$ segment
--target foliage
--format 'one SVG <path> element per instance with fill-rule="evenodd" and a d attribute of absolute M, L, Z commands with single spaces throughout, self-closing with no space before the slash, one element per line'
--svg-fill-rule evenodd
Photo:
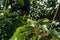
<path fill-rule="evenodd" d="M 25 3 L 27 0 L 0 0 L 0 40 L 48 40 L 52 39 L 53 40 L 59 40 L 60 38 L 60 29 L 56 29 L 59 27 L 57 27 L 59 24 L 59 22 L 48 19 L 45 17 L 43 16 L 47 16 L 52 15 L 56 8 L 57 2 L 57 0 L 52 1 L 54 0 L 45 0 L 47 1 L 41 0 L 29 0 L 29 2 L 28 1 L 25 5 Z M 27 13 L 30 15 L 25 14 L 28 12 L 29 9 L 30 13 Z M 30 6 L 30 9 L 26 8 L 29 6 Z M 27 4 L 29 3 L 30 5 Z M 23 15 L 25 16 L 22 16 Z"/>
<path fill-rule="evenodd" d="M 56 40 L 60 38 L 59 36 L 60 36 L 58 32 L 54 29 L 50 29 L 49 27 L 52 23 L 52 21 L 47 19 L 41 19 L 37 21 L 30 20 L 27 22 L 28 23 L 22 26 L 17 28 L 14 34 L 10 39 L 11 40 L 16 40 L 14 39 L 19 40 L 47 40 L 51 39 Z M 52 38 L 48 38 L 48 39 L 46 38 L 50 36 Z M 33 27 L 33 25 L 34 25 L 34 26 Z M 53 26 L 52 25 L 52 27 L 53 27 Z M 48 28 L 49 28 L 49 29 L 48 30 Z M 42 37 L 44 38 L 41 38 Z M 28 38 L 30 39 L 27 39 Z"/>
<path fill-rule="evenodd" d="M 12 8 L 11 5 L 9 4 L 10 3 L 10 0 L 0 0 L 0 40 L 3 40 L 4 39 L 4 40 L 9 40 L 10 37 L 12 36 L 18 26 L 19 27 L 19 26 L 22 26 L 23 24 L 25 24 L 27 17 L 25 16 L 22 17 L 22 16 L 20 16 L 20 13 L 19 10 L 12 12 L 11 9 Z M 21 3 L 21 5 L 24 5 Z M 23 2 L 23 1 L 22 2 Z"/>
<path fill-rule="evenodd" d="M 56 8 L 57 2 L 57 0 L 34 0 L 36 1 L 31 1 L 30 10 L 30 16 L 29 17 L 36 19 L 42 18 L 46 18 L 43 16 L 52 15 L 53 14 Z"/>

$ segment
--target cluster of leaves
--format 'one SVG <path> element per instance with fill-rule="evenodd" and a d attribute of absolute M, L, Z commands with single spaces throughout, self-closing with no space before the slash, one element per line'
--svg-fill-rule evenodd
<path fill-rule="evenodd" d="M 52 40 L 59 40 L 60 39 L 60 32 L 59 31 L 56 31 L 56 29 L 54 28 L 53 24 L 56 25 L 56 23 L 54 23 L 54 22 L 52 23 L 52 21 L 47 19 L 40 19 L 36 21 L 31 20 L 27 22 L 27 21 L 26 24 L 17 28 L 12 37 L 10 38 L 10 40 L 50 40 L 51 38 Z M 31 4 L 31 7 L 32 9 L 30 10 L 31 13 L 30 13 L 30 15 L 29 15 L 30 17 L 35 16 L 37 19 L 36 14 L 37 16 L 40 16 L 40 15 L 49 15 L 52 14 L 55 9 L 57 3 L 57 0 L 54 0 L 54 1 L 51 0 L 51 1 L 47 1 L 46 3 L 44 0 L 42 1 L 42 0 L 39 0 L 39 1 L 36 0 L 37 1 L 33 0 L 33 2 L 34 4 Z M 38 12 L 38 11 L 40 11 Z M 49 14 L 49 13 L 51 13 Z M 33 15 L 31 16 L 31 15 Z M 31 2 L 32 3 L 32 2 Z M 37 3 L 36 2 L 37 2 Z M 48 2 L 48 3 L 47 2 Z M 38 4 L 37 3 L 38 3 Z M 40 3 L 41 3 L 41 4 Z M 40 4 L 40 5 L 39 5 Z M 49 4 L 50 4 L 50 5 Z M 33 6 L 33 7 L 32 6 Z M 38 7 L 37 7 L 38 6 Z M 34 18 L 34 17 L 33 18 Z M 29 20 L 29 19 L 28 20 Z M 53 28 L 53 29 L 52 29 Z"/>
<path fill-rule="evenodd" d="M 12 8 L 10 2 L 12 0 L 0 0 L 0 40 L 9 40 L 9 39 L 13 34 L 14 33 L 16 28 L 24 24 L 25 24 L 26 20 L 26 19 L 28 17 L 24 16 L 23 17 L 19 15 L 21 14 L 19 10 L 12 12 L 11 10 Z M 24 1 L 22 0 L 18 0 L 18 2 L 20 5 L 24 5 Z"/>
<path fill-rule="evenodd" d="M 2 13 L 4 12 L 0 13 L 0 36 L 1 40 L 4 39 L 8 40 L 12 35 L 17 27 L 21 26 L 21 25 L 25 24 L 26 20 L 27 17 L 23 16 L 25 17 L 22 17 L 18 15 L 17 14 L 16 12 L 12 13 L 8 12 L 7 11 L 6 9 L 4 13 Z M 7 37 L 8 37 L 8 38 L 7 39 Z"/>
<path fill-rule="evenodd" d="M 52 15 L 56 8 L 57 2 L 57 0 L 33 0 L 31 1 L 30 10 L 30 17 L 33 18 L 38 19 L 36 18 L 41 18 L 42 17 L 43 19 L 43 16 Z"/>
<path fill-rule="evenodd" d="M 35 21 L 28 19 L 27 23 L 24 25 L 17 28 L 13 35 L 10 39 L 11 40 L 51 40 L 49 39 L 55 40 L 59 40 L 60 38 L 60 33 L 55 30 L 56 29 L 53 29 L 49 28 L 54 26 L 51 26 L 53 21 L 46 19 L 40 19 L 37 21 Z"/>

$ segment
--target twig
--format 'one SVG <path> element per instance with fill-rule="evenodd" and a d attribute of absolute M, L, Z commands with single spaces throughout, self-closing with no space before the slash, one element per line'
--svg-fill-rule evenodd
<path fill-rule="evenodd" d="M 56 18 L 59 7 L 60 4 L 58 4 L 58 6 L 53 18 L 54 21 L 55 19 Z"/>

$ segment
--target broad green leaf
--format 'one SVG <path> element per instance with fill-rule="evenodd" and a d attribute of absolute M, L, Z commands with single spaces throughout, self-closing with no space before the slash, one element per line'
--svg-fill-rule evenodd
<path fill-rule="evenodd" d="M 27 30 L 27 25 L 29 27 L 31 24 L 31 22 L 28 22 L 27 24 L 17 28 L 14 34 L 10 39 L 11 40 L 15 40 L 16 37 L 18 40 L 20 40 L 24 39 L 24 34 L 20 32 L 23 32 Z M 20 37 L 20 38 L 19 39 L 19 37 Z"/>
<path fill-rule="evenodd" d="M 19 27 L 17 28 L 14 34 L 10 39 L 10 40 L 14 40 L 20 33 L 21 31 L 25 31 L 27 29 L 25 27 L 27 26 L 25 25 L 21 27 Z"/>
<path fill-rule="evenodd" d="M 50 35 L 51 33 L 54 37 L 58 38 L 59 34 L 56 30 L 50 30 Z"/>

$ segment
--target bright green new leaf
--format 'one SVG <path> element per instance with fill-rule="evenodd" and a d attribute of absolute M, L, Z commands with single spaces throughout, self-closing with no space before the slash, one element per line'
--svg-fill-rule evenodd
<path fill-rule="evenodd" d="M 20 32 L 23 32 L 27 30 L 27 25 L 29 27 L 31 24 L 31 22 L 28 22 L 27 24 L 17 28 L 14 34 L 10 39 L 11 40 L 15 40 L 16 37 L 17 39 L 18 40 L 23 40 L 24 38 L 24 34 Z"/>
<path fill-rule="evenodd" d="M 14 34 L 10 39 L 11 40 L 15 40 L 15 38 L 19 35 L 21 31 L 25 31 L 27 29 L 25 27 L 27 26 L 25 25 L 21 27 L 19 27 L 17 28 Z"/>

